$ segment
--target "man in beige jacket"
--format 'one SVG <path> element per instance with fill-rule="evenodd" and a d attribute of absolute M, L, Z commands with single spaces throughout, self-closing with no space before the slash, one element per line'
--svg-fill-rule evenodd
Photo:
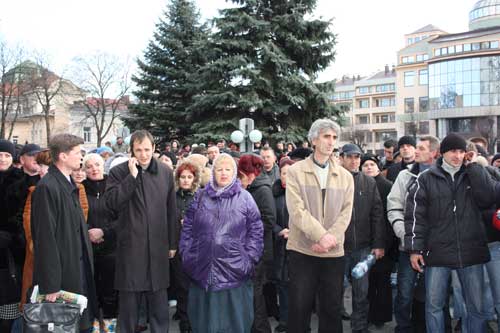
<path fill-rule="evenodd" d="M 353 204 L 354 184 L 352 175 L 335 161 L 332 156 L 337 137 L 340 133 L 339 126 L 328 118 L 314 121 L 309 131 L 308 138 L 315 150 L 310 157 L 289 167 L 287 177 L 286 200 L 290 218 L 289 223 L 290 232 L 287 247 L 289 251 L 289 312 L 288 333 L 303 333 L 307 330 L 316 295 L 319 295 L 319 307 L 317 311 L 319 319 L 319 333 L 334 332 L 342 332 L 341 310 L 342 306 L 342 287 L 345 262 L 344 257 L 344 234 L 350 222 Z"/>

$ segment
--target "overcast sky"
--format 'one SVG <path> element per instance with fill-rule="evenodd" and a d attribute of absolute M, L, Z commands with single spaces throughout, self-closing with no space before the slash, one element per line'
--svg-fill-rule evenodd
<path fill-rule="evenodd" d="M 69 65 L 72 58 L 98 51 L 111 53 L 123 58 L 129 57 L 133 59 L 142 54 L 153 34 L 155 26 L 166 7 L 168 0 L 33 0 L 19 0 L 15 1 L 3 1 L 0 13 L 0 36 L 12 44 L 20 44 L 29 49 L 39 49 L 50 55 L 55 68 L 63 68 Z M 428 24 L 433 24 L 448 32 L 462 32 L 468 30 L 468 14 L 477 0 L 422 0 L 418 1 L 402 0 L 318 0 L 318 5 L 315 15 L 328 19 L 333 19 L 332 29 L 338 36 L 336 61 L 320 77 L 321 81 L 332 79 L 345 74 L 355 74 L 366 75 L 378 70 L 382 70 L 385 64 L 396 64 L 396 52 L 404 46 L 404 34 L 412 32 Z M 217 10 L 226 6 L 227 2 L 223 0 L 196 0 L 203 19 L 209 19 L 217 14 Z"/>

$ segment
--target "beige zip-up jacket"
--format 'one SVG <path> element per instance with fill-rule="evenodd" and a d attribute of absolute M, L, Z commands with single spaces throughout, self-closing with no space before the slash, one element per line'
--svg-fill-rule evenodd
<path fill-rule="evenodd" d="M 327 183 L 325 199 L 323 205 L 322 194 L 319 178 L 315 170 L 312 156 L 289 167 L 286 180 L 286 201 L 289 214 L 289 227 L 290 231 L 287 245 L 287 249 L 299 252 L 308 255 L 318 257 L 340 257 L 344 255 L 344 244 L 345 232 L 350 222 L 353 207 L 354 183 L 351 173 L 345 169 L 332 159 L 329 160 L 329 172 Z M 319 241 L 327 233 L 331 233 L 336 237 L 338 244 L 327 253 L 316 253 L 311 250 L 311 246 Z"/>

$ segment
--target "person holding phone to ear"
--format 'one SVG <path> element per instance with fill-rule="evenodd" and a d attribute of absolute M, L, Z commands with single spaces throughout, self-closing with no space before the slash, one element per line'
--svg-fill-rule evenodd
<path fill-rule="evenodd" d="M 444 332 L 444 307 L 447 301 L 451 271 L 455 271 L 460 279 L 467 310 L 467 317 L 462 319 L 462 330 L 469 332 L 484 332 L 486 328 L 485 302 L 483 297 L 484 283 L 484 264 L 490 260 L 486 234 L 482 220 L 481 209 L 488 208 L 488 203 L 479 196 L 475 196 L 471 188 L 474 184 L 465 167 L 464 158 L 473 159 L 466 152 L 466 141 L 457 133 L 450 133 L 441 141 L 440 150 L 442 157 L 438 159 L 436 164 L 420 174 L 408 191 L 405 213 L 405 234 L 404 243 L 405 249 L 411 253 L 410 260 L 414 270 L 421 272 L 425 269 L 425 284 L 426 290 L 425 309 L 426 327 L 428 332 Z M 482 176 L 487 177 L 486 171 L 480 169 Z"/>
<path fill-rule="evenodd" d="M 155 148 L 154 139 L 148 131 L 140 130 L 132 134 L 130 141 L 131 158 L 111 169 L 108 179 L 108 188 L 104 195 L 108 207 L 118 215 L 117 224 L 117 240 L 115 288 L 120 291 L 118 325 L 121 333 L 134 333 L 137 322 L 140 297 L 145 296 L 148 303 L 150 332 L 168 332 L 169 320 L 167 288 L 169 287 L 169 257 L 174 257 L 178 242 L 178 229 L 176 215 L 176 196 L 173 172 L 170 168 L 153 158 Z"/>

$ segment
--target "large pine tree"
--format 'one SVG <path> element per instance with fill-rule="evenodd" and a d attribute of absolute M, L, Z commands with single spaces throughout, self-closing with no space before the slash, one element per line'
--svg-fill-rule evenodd
<path fill-rule="evenodd" d="M 256 127 L 272 138 L 296 141 L 302 139 L 314 119 L 338 115 L 327 100 L 332 88 L 331 84 L 315 84 L 318 73 L 327 67 L 334 59 L 335 36 L 329 29 L 331 21 L 319 19 L 308 19 L 316 6 L 316 0 L 232 0 L 234 7 L 221 10 L 220 17 L 214 19 L 215 27 L 214 32 L 203 48 L 210 51 L 210 61 L 200 69 L 196 77 L 197 91 L 188 115 L 196 137 L 203 140 L 218 134 L 228 133 L 236 127 L 238 118 L 251 117 L 256 121 Z"/>
<path fill-rule="evenodd" d="M 125 119 L 127 125 L 133 129 L 149 129 L 154 135 L 168 139 L 175 137 L 185 138 L 191 135 L 191 125 L 186 122 L 188 106 L 191 106 L 193 93 L 192 73 L 205 63 L 206 56 L 200 47 L 200 43 L 208 38 L 206 27 L 200 23 L 198 10 L 191 0 L 171 0 L 162 20 L 157 25 L 157 29 L 145 52 L 142 60 L 138 60 L 139 72 L 132 78 L 138 88 L 135 94 L 139 100 L 139 104 L 130 107 L 131 117 Z"/>

